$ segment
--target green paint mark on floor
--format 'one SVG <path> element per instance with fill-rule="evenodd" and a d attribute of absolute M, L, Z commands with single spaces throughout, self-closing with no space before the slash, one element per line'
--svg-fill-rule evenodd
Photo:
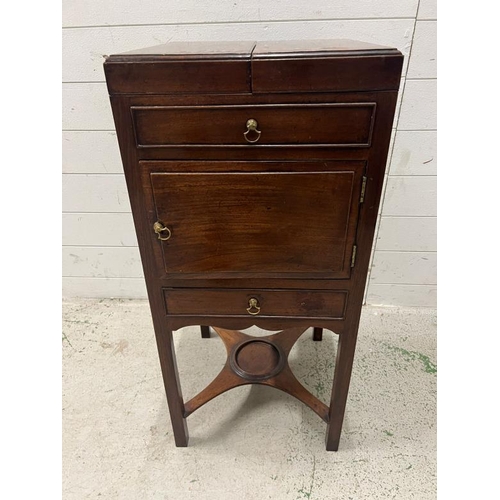
<path fill-rule="evenodd" d="M 389 349 L 399 353 L 404 356 L 407 361 L 411 361 L 418 360 L 423 364 L 425 372 L 433 374 L 437 373 L 437 365 L 430 361 L 429 357 L 421 353 L 414 351 L 409 351 L 405 349 L 395 346 L 388 345 L 386 344 Z"/>
<path fill-rule="evenodd" d="M 314 387 L 316 394 L 317 397 L 321 397 L 323 394 L 325 390 L 325 388 L 323 382 L 319 381 Z"/>
<path fill-rule="evenodd" d="M 393 436 L 394 434 L 389 431 L 385 430 L 383 432 L 388 436 Z"/>
<path fill-rule="evenodd" d="M 73 349 L 73 347 L 71 343 L 64 332 L 62 332 L 62 341 L 66 341 Z"/>
<path fill-rule="evenodd" d="M 317 457 L 313 456 L 313 467 L 311 475 L 311 480 L 309 488 L 309 491 L 305 491 L 303 486 L 299 491 L 298 489 L 298 493 L 302 494 L 304 499 L 305 498 L 309 499 L 311 496 L 313 489 L 315 481 L 316 463 L 316 458 Z"/>

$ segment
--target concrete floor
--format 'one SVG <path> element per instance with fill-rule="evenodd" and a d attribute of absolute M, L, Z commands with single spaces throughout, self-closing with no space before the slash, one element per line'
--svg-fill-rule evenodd
<path fill-rule="evenodd" d="M 435 310 L 368 307 L 364 309 L 342 437 L 339 452 L 326 452 L 324 446 L 325 424 L 312 411 L 290 396 L 268 387 L 246 386 L 232 390 L 217 398 L 189 417 L 190 443 L 189 448 L 175 448 L 161 378 L 148 304 L 144 300 L 72 300 L 64 303 L 63 348 L 63 498 L 67 500 L 94 499 L 218 499 L 258 500 L 339 499 L 434 499 L 436 494 L 435 432 L 436 394 Z M 225 361 L 225 350 L 219 338 L 201 339 L 198 328 L 192 327 L 175 332 L 179 368 L 185 400 L 191 398 L 214 377 Z M 322 400 L 328 403 L 337 337 L 326 331 L 323 342 L 313 342 L 311 330 L 303 335 L 292 351 L 290 363 L 299 380 Z"/>

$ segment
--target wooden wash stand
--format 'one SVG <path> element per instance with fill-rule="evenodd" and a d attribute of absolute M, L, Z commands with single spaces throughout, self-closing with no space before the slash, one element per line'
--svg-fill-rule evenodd
<path fill-rule="evenodd" d="M 387 158 L 403 59 L 397 49 L 344 40 L 297 42 L 174 43 L 107 57 L 104 67 L 143 266 L 176 446 L 188 446 L 187 417 L 214 397 L 234 387 L 246 384 L 263 384 L 283 390 L 301 400 L 326 422 L 326 450 L 338 450 L 349 386 L 364 291 Z M 209 326 L 220 336 L 227 350 L 227 362 L 218 376 L 194 398 L 184 402 L 176 364 L 172 332 L 187 325 L 200 325 L 203 337 L 210 336 Z M 313 328 L 313 340 L 321 341 L 323 327 L 339 335 L 330 406 L 326 405 L 304 388 L 291 371 L 286 359 L 295 342 L 309 328 Z M 266 337 L 251 337 L 239 331 L 254 325 L 270 332 Z"/>

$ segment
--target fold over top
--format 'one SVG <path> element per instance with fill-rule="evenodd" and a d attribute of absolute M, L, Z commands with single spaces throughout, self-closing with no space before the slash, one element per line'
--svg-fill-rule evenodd
<path fill-rule="evenodd" d="M 349 40 L 307 40 L 302 41 L 244 42 L 174 42 L 107 57 L 104 65 L 109 94 L 232 93 L 269 93 L 363 91 L 398 90 L 403 57 L 398 49 Z"/>

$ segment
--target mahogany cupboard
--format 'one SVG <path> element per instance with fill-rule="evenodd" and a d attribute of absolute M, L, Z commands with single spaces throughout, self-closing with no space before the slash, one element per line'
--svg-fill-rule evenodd
<path fill-rule="evenodd" d="M 264 384 L 283 390 L 305 403 L 327 423 L 326 449 L 338 450 L 352 367 L 363 296 L 385 168 L 403 59 L 398 50 L 344 39 L 307 42 L 283 42 L 173 43 L 107 57 L 104 66 L 145 276 L 176 446 L 188 446 L 187 417 L 218 394 L 242 384 Z M 202 336 L 209 336 L 211 326 L 227 347 L 227 363 L 213 382 L 193 399 L 183 401 L 171 331 L 189 325 L 201 325 Z M 295 342 L 309 328 L 313 328 L 313 340 L 321 340 L 323 327 L 339 335 L 331 400 L 328 407 L 302 386 L 288 366 L 287 357 Z M 253 325 L 269 331 L 267 337 L 251 337 L 239 331 Z"/>

